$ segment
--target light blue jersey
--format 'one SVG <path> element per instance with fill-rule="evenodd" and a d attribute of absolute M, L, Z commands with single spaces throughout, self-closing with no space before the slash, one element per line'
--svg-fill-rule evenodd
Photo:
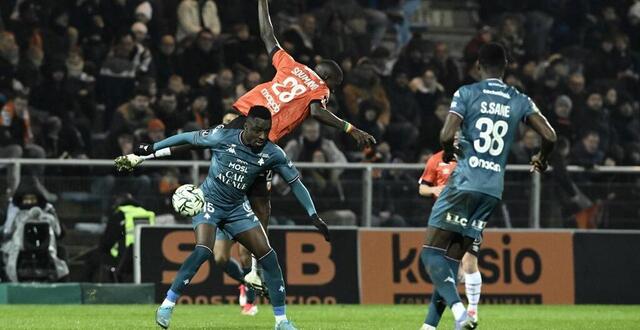
<path fill-rule="evenodd" d="M 221 125 L 213 129 L 199 131 L 194 137 L 192 144 L 209 147 L 212 151 L 211 163 L 208 174 L 201 187 L 207 200 L 213 200 L 218 207 L 227 205 L 234 206 L 245 201 L 247 192 L 253 183 L 257 176 L 269 170 L 273 170 L 278 173 L 290 184 L 299 178 L 299 173 L 293 164 L 287 157 L 284 151 L 278 146 L 268 141 L 261 150 L 255 151 L 250 147 L 243 144 L 240 138 L 242 130 L 225 128 Z"/>
<path fill-rule="evenodd" d="M 530 98 L 513 87 L 507 85 L 498 79 L 488 79 L 480 82 L 460 87 L 455 93 L 450 108 L 450 112 L 462 118 L 461 135 L 459 144 L 464 154 L 463 158 L 458 160 L 458 164 L 449 182 L 459 190 L 481 192 L 501 199 L 503 190 L 504 172 L 511 145 L 517 136 L 519 123 L 524 120 L 530 115 L 540 111 Z"/>

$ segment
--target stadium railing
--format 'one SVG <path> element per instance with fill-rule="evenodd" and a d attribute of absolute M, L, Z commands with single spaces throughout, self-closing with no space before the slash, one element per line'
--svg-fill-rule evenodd
<path fill-rule="evenodd" d="M 349 181 L 344 184 L 344 190 L 349 197 L 361 198 L 359 225 L 369 227 L 374 225 L 374 210 L 385 198 L 390 199 L 408 198 L 404 205 L 395 208 L 410 208 L 417 194 L 417 180 L 424 167 L 424 164 L 356 163 L 339 164 L 323 163 L 295 163 L 302 172 L 309 170 L 333 170 L 338 169 L 355 174 L 356 180 Z M 542 177 L 549 175 L 530 171 L 530 165 L 508 165 L 506 169 L 505 192 L 503 199 L 508 200 L 513 195 L 521 195 L 519 203 L 514 203 L 511 209 L 527 218 L 526 223 L 519 222 L 519 226 L 526 226 L 532 228 L 541 228 L 541 214 L 546 215 L 552 208 L 558 208 L 558 198 L 549 187 L 554 181 L 548 177 L 543 188 Z M 568 171 L 572 177 L 577 177 L 578 185 L 593 201 L 614 200 L 616 192 L 625 191 L 632 195 L 640 193 L 640 166 L 601 166 L 590 169 L 569 165 Z M 7 168 L 7 173 L 19 178 L 25 167 L 38 165 L 48 167 L 113 167 L 113 160 L 105 159 L 0 159 L 0 168 Z M 210 165 L 209 161 L 156 160 L 143 163 L 142 168 L 181 168 L 189 171 L 190 180 L 194 183 L 199 183 L 200 175 L 206 173 L 206 169 Z M 509 211 L 503 205 L 502 218 L 504 227 L 512 227 Z M 406 189 L 394 190 L 393 186 L 399 184 Z M 353 183 L 359 183 L 361 187 L 354 187 Z M 388 191 L 385 193 L 378 193 L 380 189 Z M 597 191 L 593 194 L 589 194 L 590 189 Z M 638 204 L 633 202 L 633 197 L 628 203 Z M 387 173 L 385 179 L 381 172 Z M 406 188 L 414 186 L 413 191 Z M 617 179 L 611 179 L 612 174 Z"/>

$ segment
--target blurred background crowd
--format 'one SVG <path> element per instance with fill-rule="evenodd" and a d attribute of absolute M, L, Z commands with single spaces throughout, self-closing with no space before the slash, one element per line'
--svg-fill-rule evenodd
<path fill-rule="evenodd" d="M 311 66 L 321 58 L 335 59 L 346 73 L 343 85 L 333 92 L 328 109 L 376 137 L 379 142 L 375 148 L 360 151 L 345 134 L 309 121 L 281 143 L 294 162 L 422 163 L 439 148 L 438 135 L 454 92 L 461 85 L 475 82 L 479 78 L 474 64 L 479 47 L 494 40 L 506 46 L 511 60 L 504 81 L 530 95 L 558 132 L 560 139 L 550 190 L 562 197 L 558 219 L 589 209 L 587 224 L 558 224 L 569 226 L 608 226 L 592 216 L 603 212 L 602 203 L 623 203 L 626 207 L 608 209 L 638 219 L 638 208 L 626 202 L 640 197 L 640 179 L 636 176 L 568 173 L 565 166 L 640 165 L 640 57 L 640 2 L 632 0 L 488 0 L 466 1 L 374 0 L 272 0 L 270 11 L 280 44 L 296 59 Z M 234 118 L 233 101 L 257 84 L 271 79 L 274 71 L 257 29 L 256 1 L 200 0 L 2 0 L 0 4 L 0 156 L 6 158 L 111 159 L 131 152 L 134 142 L 155 142 L 175 133 L 211 127 Z M 59 202 L 70 213 L 80 203 L 97 205 L 99 218 L 109 218 L 113 196 L 129 191 L 146 208 L 169 213 L 168 198 L 176 187 L 190 179 L 186 173 L 174 168 L 144 168 L 125 178 L 107 167 L 75 168 L 27 166 L 21 174 L 51 202 Z M 428 209 L 416 206 L 429 204 L 417 196 L 418 171 L 374 171 L 374 214 L 376 225 L 423 226 Z M 305 170 L 303 175 L 321 209 L 330 210 L 342 224 L 358 224 L 361 188 L 349 183 L 362 177 L 359 172 L 346 170 Z M 513 199 L 511 216 L 503 215 L 506 223 L 527 217 L 529 175 L 508 173 L 505 200 Z M 527 164 L 541 143 L 536 133 L 523 127 L 512 149 L 511 163 Z M 274 203 L 274 221 L 296 222 L 295 211 L 281 212 L 289 203 Z M 6 197 L 11 197 L 21 184 L 7 166 Z M 195 152 L 178 157 L 182 159 L 207 159 L 207 153 Z M 275 194 L 284 196 L 287 189 L 276 184 Z M 79 176 L 92 176 L 92 180 L 72 180 Z M 80 195 L 68 192 L 73 189 L 91 193 Z M 80 219 L 88 212 L 78 211 Z"/>

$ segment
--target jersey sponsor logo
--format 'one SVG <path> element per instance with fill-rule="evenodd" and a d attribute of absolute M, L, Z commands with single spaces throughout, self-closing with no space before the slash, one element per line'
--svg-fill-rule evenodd
<path fill-rule="evenodd" d="M 466 218 L 464 218 L 456 214 L 455 214 L 448 212 L 446 214 L 445 221 L 452 224 L 459 225 L 463 227 L 468 227 L 469 225 L 473 228 L 477 230 L 482 231 L 486 226 L 487 222 L 483 220 L 474 220 L 470 221 Z"/>
<path fill-rule="evenodd" d="M 276 102 L 274 98 L 265 87 L 260 92 L 266 100 L 269 107 L 272 113 L 276 113 L 280 111 L 280 105 Z"/>
<path fill-rule="evenodd" d="M 501 172 L 501 165 L 492 161 L 487 161 L 483 159 L 481 159 L 475 156 L 471 156 L 469 159 L 468 163 L 470 167 L 475 168 L 480 168 L 490 170 L 496 172 Z"/>
<path fill-rule="evenodd" d="M 484 94 L 488 94 L 502 97 L 507 99 L 511 99 L 511 96 L 508 94 L 501 91 L 497 91 L 493 90 L 483 89 L 482 91 Z"/>
<path fill-rule="evenodd" d="M 480 111 L 483 114 L 498 115 L 507 118 L 511 117 L 510 116 L 510 106 L 495 102 L 481 102 L 481 106 Z"/>

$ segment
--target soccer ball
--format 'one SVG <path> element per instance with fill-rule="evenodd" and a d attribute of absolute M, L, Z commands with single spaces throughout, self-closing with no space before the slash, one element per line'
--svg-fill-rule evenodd
<path fill-rule="evenodd" d="M 194 185 L 190 184 L 185 184 L 176 189 L 172 197 L 172 204 L 175 211 L 184 216 L 193 216 L 199 213 L 202 209 L 204 205 L 204 196 L 202 190 Z"/>

